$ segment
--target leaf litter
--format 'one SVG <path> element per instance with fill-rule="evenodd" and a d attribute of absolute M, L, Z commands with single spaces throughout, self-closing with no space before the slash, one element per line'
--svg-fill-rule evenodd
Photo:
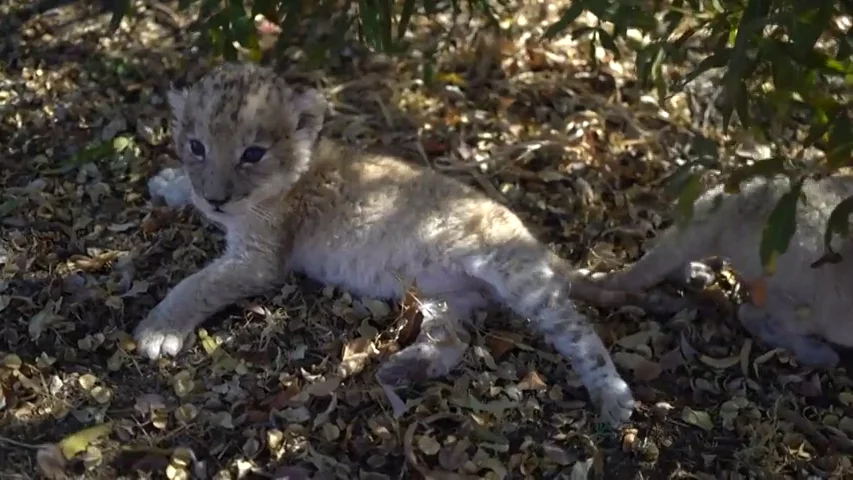
<path fill-rule="evenodd" d="M 0 437 L 0 476 L 115 478 L 149 471 L 156 478 L 590 478 L 736 477 L 841 478 L 852 473 L 853 385 L 845 367 L 829 372 L 802 369 L 786 352 L 766 349 L 740 330 L 724 306 L 736 280 L 722 275 L 708 302 L 663 320 L 629 308 L 601 312 L 585 307 L 635 391 L 641 407 L 620 433 L 599 430 L 577 375 L 550 348 L 528 334 L 519 319 L 498 312 L 475 318 L 472 347 L 461 367 L 447 377 L 389 393 L 372 378 L 381 359 L 415 340 L 420 326 L 415 285 L 400 305 L 353 296 L 297 277 L 279 291 L 226 310 L 196 332 L 197 341 L 176 360 L 140 361 L 128 332 L 175 283 L 204 264 L 222 248 L 223 237 L 178 198 L 149 199 L 149 179 L 162 168 L 178 166 L 169 146 L 163 89 L 173 80 L 197 77 L 211 63 L 143 1 L 137 17 L 125 19 L 111 38 L 99 36 L 110 19 L 85 2 L 69 2 L 48 14 L 0 26 L 12 43 L 0 75 L 3 195 L 0 199 Z M 616 61 L 611 53 L 568 37 L 534 42 L 564 3 L 511 2 L 499 21 L 513 39 L 498 38 L 481 29 L 455 29 L 443 38 L 433 29 L 449 26 L 453 18 L 441 15 L 435 25 L 413 20 L 413 50 L 423 52 L 446 40 L 448 49 L 434 56 L 432 82 L 425 82 L 416 56 L 387 59 L 349 42 L 341 55 L 329 57 L 323 71 L 301 72 L 304 56 L 291 47 L 283 73 L 309 80 L 325 91 L 336 109 L 325 129 L 348 143 L 403 149 L 415 159 L 470 183 L 513 208 L 559 254 L 592 271 L 614 268 L 641 255 L 646 238 L 664 227 L 673 210 L 659 195 L 663 179 L 679 168 L 687 145 L 711 144 L 725 165 L 744 147 L 739 140 L 693 126 L 685 94 L 672 95 L 663 106 L 636 86 L 629 52 Z M 27 3 L 15 0 L 0 5 L 2 17 L 9 19 Z M 289 33 L 297 43 L 316 29 L 300 27 Z M 760 302 L 763 288 L 759 282 L 748 293 Z M 595 23 L 584 14 L 579 25 Z"/>

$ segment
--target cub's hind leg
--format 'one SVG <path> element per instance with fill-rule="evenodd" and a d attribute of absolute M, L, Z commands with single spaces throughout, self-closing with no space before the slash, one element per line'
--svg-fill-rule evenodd
<path fill-rule="evenodd" d="M 822 341 L 796 332 L 789 326 L 797 322 L 795 309 L 791 307 L 779 308 L 772 312 L 765 308 L 760 307 L 750 303 L 744 303 L 739 306 L 737 314 L 740 322 L 751 334 L 772 348 L 781 348 L 794 354 L 800 364 L 817 368 L 831 368 L 836 366 L 840 359 L 838 354 L 833 347 Z"/>
<path fill-rule="evenodd" d="M 577 280 L 567 263 L 534 238 L 525 230 L 519 228 L 504 235 L 495 235 L 475 247 L 461 253 L 457 259 L 468 274 L 490 286 L 495 298 L 521 316 L 530 320 L 535 329 L 564 357 L 570 360 L 589 393 L 594 404 L 598 406 L 603 421 L 617 428 L 631 417 L 635 403 L 630 388 L 618 372 L 607 349 L 589 321 L 574 306 L 573 299 L 579 292 L 573 292 L 573 285 Z M 595 296 L 592 290 L 583 293 Z"/>
<path fill-rule="evenodd" d="M 470 317 L 476 304 L 472 304 L 463 294 L 458 296 L 436 296 L 420 300 L 419 309 L 423 316 L 420 333 L 414 342 L 393 355 L 384 362 L 377 373 L 377 380 L 384 385 L 394 387 L 404 386 L 445 375 L 460 364 L 470 342 L 470 335 L 463 323 Z"/>
<path fill-rule="evenodd" d="M 693 217 L 688 224 L 683 226 L 673 225 L 666 229 L 653 242 L 653 246 L 640 259 L 621 271 L 612 272 L 597 280 L 600 285 L 617 290 L 632 292 L 644 291 L 665 281 L 673 280 L 677 283 L 682 283 L 688 279 L 696 279 L 702 274 L 708 278 L 709 272 L 705 269 L 701 272 L 694 271 L 696 267 L 701 267 L 703 262 L 696 262 L 697 260 L 720 254 L 719 249 L 720 235 L 731 229 L 730 222 L 737 222 L 742 215 L 734 198 L 723 199 L 722 204 L 718 204 L 718 191 L 709 191 L 695 202 Z"/>

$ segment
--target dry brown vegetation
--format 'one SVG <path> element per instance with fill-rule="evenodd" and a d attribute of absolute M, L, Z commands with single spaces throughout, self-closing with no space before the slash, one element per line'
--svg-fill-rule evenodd
<path fill-rule="evenodd" d="M 283 289 L 226 310 L 206 324 L 195 345 L 176 359 L 150 363 L 137 356 L 128 333 L 173 284 L 215 256 L 223 237 L 190 210 L 175 212 L 149 202 L 145 181 L 162 167 L 176 165 L 168 141 L 164 93 L 170 82 L 196 78 L 210 63 L 208 55 L 193 48 L 184 19 L 163 3 L 125 21 L 114 35 L 102 37 L 110 16 L 80 2 L 16 22 L 28 1 L 0 4 L 0 179 L 0 479 L 65 474 L 82 478 L 189 478 L 519 478 L 586 478 L 586 472 L 605 478 L 840 478 L 851 475 L 853 384 L 844 367 L 829 372 L 801 369 L 784 352 L 769 351 L 746 335 L 723 308 L 704 306 L 663 320 L 630 308 L 607 312 L 581 307 L 595 320 L 642 405 L 622 432 L 600 430 L 575 373 L 514 318 L 478 320 L 472 348 L 461 368 L 449 376 L 401 392 L 409 412 L 395 419 L 373 375 L 379 359 L 412 335 L 404 327 L 414 323 L 407 307 L 361 298 L 296 277 Z M 326 133 L 352 143 L 392 147 L 472 183 L 513 208 L 560 253 L 583 267 L 612 268 L 638 257 L 644 241 L 671 216 L 660 182 L 698 142 L 717 142 L 725 155 L 744 144 L 697 130 L 685 95 L 676 96 L 662 108 L 634 86 L 631 61 L 600 53 L 594 66 L 585 42 L 537 43 L 544 8 L 519 7 L 510 19 L 512 40 L 499 40 L 463 27 L 452 35 L 457 45 L 436 57 L 436 84 L 423 85 L 417 54 L 392 59 L 373 55 L 352 44 L 318 70 L 306 72 L 295 48 L 280 70 L 323 88 L 335 108 Z M 414 53 L 441 39 L 427 24 L 416 26 Z"/>

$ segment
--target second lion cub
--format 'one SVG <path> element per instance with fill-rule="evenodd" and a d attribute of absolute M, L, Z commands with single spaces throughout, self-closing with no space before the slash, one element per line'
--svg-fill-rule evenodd
<path fill-rule="evenodd" d="M 776 261 L 776 273 L 764 279 L 766 293 L 763 306 L 745 302 L 738 307 L 737 314 L 744 327 L 769 346 L 791 351 L 802 364 L 817 367 L 833 367 L 839 362 L 839 356 L 831 344 L 853 347 L 853 238 L 835 238 L 833 249 L 843 257 L 841 263 L 810 267 L 824 252 L 824 232 L 833 208 L 853 193 L 853 176 L 834 175 L 816 180 L 806 180 L 802 188 L 803 198 L 798 202 L 796 216 L 797 228 L 787 250 Z M 682 231 L 674 227 L 662 234 L 651 249 L 638 261 L 624 270 L 606 275 L 597 282 L 606 288 L 638 293 L 668 279 L 700 285 L 714 279 L 701 260 L 713 256 L 726 258 L 748 283 L 761 279 L 763 272 L 759 252 L 763 229 L 779 198 L 791 189 L 790 180 L 783 175 L 771 179 L 756 177 L 742 184 L 741 191 L 735 194 L 724 193 L 722 186 L 709 190 L 694 202 L 694 216 Z"/>
<path fill-rule="evenodd" d="M 574 307 L 571 299 L 588 297 L 597 303 L 619 303 L 597 287 L 592 289 L 567 263 L 534 238 L 515 214 L 468 186 L 426 168 L 417 167 L 396 158 L 349 150 L 319 136 L 327 106 L 319 92 L 290 86 L 270 69 L 250 64 L 224 64 L 187 89 L 169 93 L 174 144 L 192 188 L 191 197 L 194 205 L 228 232 L 226 253 L 176 285 L 133 332 L 142 353 L 152 358 L 179 353 L 187 336 L 210 315 L 242 298 L 265 292 L 284 280 L 291 270 L 360 295 L 400 299 L 407 282 L 415 281 L 422 296 L 424 319 L 418 340 L 385 361 L 376 377 L 386 385 L 397 385 L 445 374 L 462 360 L 469 336 L 460 324 L 473 310 L 499 301 L 527 319 L 560 354 L 571 360 L 604 420 L 615 426 L 629 419 L 635 406 L 630 387 L 619 375 L 606 348 L 590 324 Z"/>

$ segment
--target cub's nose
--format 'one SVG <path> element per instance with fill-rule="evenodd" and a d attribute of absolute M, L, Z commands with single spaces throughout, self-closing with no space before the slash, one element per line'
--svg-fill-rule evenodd
<path fill-rule="evenodd" d="M 216 209 L 218 209 L 225 204 L 230 200 L 230 197 L 214 198 L 208 198 L 206 197 L 205 199 L 210 205 Z"/>

